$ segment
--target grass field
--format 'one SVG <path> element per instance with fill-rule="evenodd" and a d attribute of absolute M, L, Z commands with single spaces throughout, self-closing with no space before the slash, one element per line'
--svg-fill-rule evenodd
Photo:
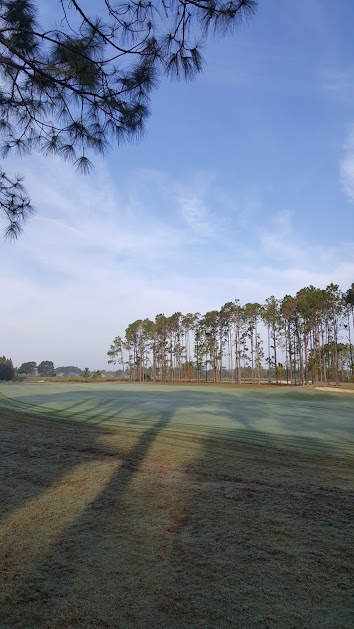
<path fill-rule="evenodd" d="M 310 388 L 235 387 L 102 384 L 37 384 L 0 385 L 0 484 L 1 506 L 0 535 L 0 629 L 136 628 L 303 627 L 323 628 L 354 627 L 354 394 L 315 391 Z"/>

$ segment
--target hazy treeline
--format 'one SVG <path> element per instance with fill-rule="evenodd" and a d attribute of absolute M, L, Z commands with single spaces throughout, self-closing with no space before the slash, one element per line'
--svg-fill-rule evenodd
<path fill-rule="evenodd" d="M 124 377 L 123 371 L 119 370 L 114 371 L 100 370 L 96 370 L 90 371 L 88 367 L 82 369 L 75 366 L 64 366 L 54 367 L 53 361 L 43 361 L 37 365 L 36 361 L 31 361 L 23 363 L 17 368 L 13 366 L 13 361 L 4 356 L 0 358 L 0 380 L 15 380 L 20 381 L 35 377 L 40 377 L 51 378 L 55 377 L 59 379 L 74 379 L 95 380 L 102 377 L 107 378 L 113 378 Z"/>
<path fill-rule="evenodd" d="M 330 284 L 325 290 L 312 286 L 301 289 L 295 296 L 287 295 L 280 300 L 272 296 L 262 304 L 256 302 L 242 305 L 238 300 L 226 303 L 219 309 L 202 314 L 177 312 L 169 316 L 158 314 L 153 321 L 149 319 L 139 319 L 127 326 L 124 337 L 116 336 L 108 350 L 109 362 L 120 366 L 130 380 L 177 381 L 194 379 L 198 382 L 206 377 L 215 382 L 228 381 L 240 384 L 246 377 L 253 383 L 260 383 L 265 377 L 270 381 L 286 381 L 292 384 L 349 381 L 353 379 L 354 367 L 352 342 L 354 321 L 354 283 L 345 293 L 341 292 L 338 285 Z"/>

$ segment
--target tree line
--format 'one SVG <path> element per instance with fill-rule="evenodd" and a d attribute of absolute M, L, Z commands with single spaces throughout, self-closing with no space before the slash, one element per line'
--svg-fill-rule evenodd
<path fill-rule="evenodd" d="M 126 328 L 124 337 L 116 336 L 107 352 L 110 364 L 118 364 L 129 379 L 136 381 L 151 380 L 155 381 L 210 380 L 215 383 L 227 381 L 239 384 L 247 380 L 254 384 L 260 383 L 266 378 L 268 382 L 286 382 L 293 385 L 324 382 L 354 381 L 353 335 L 354 331 L 354 282 L 346 292 L 342 292 L 337 284 L 331 284 L 324 289 L 309 286 L 298 291 L 295 296 L 285 295 L 282 300 L 271 296 L 262 304 L 255 302 L 242 305 L 237 299 L 204 314 L 176 312 L 169 317 L 159 313 L 153 321 L 147 318 L 134 321 Z"/>
<path fill-rule="evenodd" d="M 0 357 L 0 381 L 5 380 L 9 381 L 15 379 L 21 379 L 27 376 L 54 377 L 76 378 L 81 377 L 85 380 L 95 380 L 102 377 L 107 377 L 122 376 L 121 372 L 117 373 L 97 370 L 91 371 L 87 366 L 83 369 L 75 366 L 60 366 L 55 368 L 53 361 L 43 361 L 37 365 L 36 361 L 30 361 L 22 363 L 18 368 L 14 367 L 12 359 L 4 357 Z"/>

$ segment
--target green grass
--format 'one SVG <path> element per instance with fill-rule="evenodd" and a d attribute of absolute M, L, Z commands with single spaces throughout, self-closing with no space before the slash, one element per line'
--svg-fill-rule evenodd
<path fill-rule="evenodd" d="M 19 627 L 32 629 L 112 628 L 327 627 L 352 627 L 354 605 L 353 530 L 354 457 L 354 395 L 316 392 L 310 388 L 265 388 L 110 384 L 35 384 L 0 385 L 0 486 L 2 510 L 0 524 L 0 629 Z"/>

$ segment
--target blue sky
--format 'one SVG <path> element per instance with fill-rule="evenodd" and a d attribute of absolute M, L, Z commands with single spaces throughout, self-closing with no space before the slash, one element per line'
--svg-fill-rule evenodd
<path fill-rule="evenodd" d="M 152 113 L 143 142 L 113 149 L 107 158 L 95 160 L 95 169 L 89 177 L 80 176 L 69 164 L 35 155 L 19 160 L 11 158 L 4 167 L 22 172 L 38 212 L 16 244 L 0 244 L 0 281 L 3 292 L 0 353 L 12 357 L 16 365 L 29 360 L 53 360 L 56 365 L 70 364 L 105 369 L 108 344 L 133 320 L 181 310 L 205 312 L 231 300 L 262 301 L 272 294 L 279 298 L 310 284 L 322 287 L 333 281 L 345 291 L 354 280 L 354 52 L 352 33 L 354 10 L 353 0 L 307 0 L 306 5 L 288 0 L 260 0 L 257 15 L 238 29 L 233 37 L 210 40 L 204 50 L 207 70 L 192 83 L 163 81 L 151 100 Z"/>

